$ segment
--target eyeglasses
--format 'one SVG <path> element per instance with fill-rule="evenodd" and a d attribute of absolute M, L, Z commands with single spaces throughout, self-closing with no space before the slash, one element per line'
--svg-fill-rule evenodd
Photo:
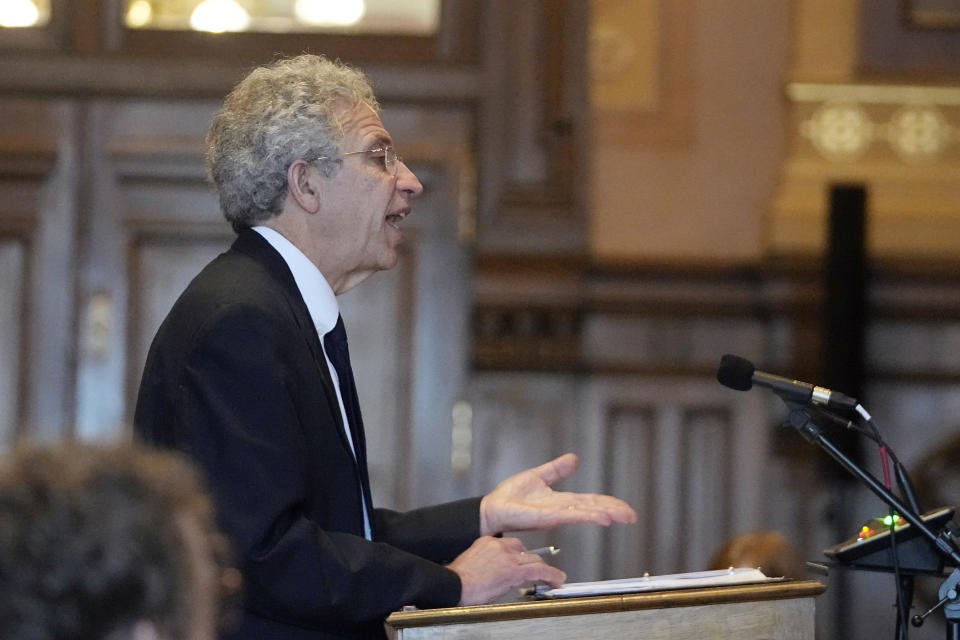
<path fill-rule="evenodd" d="M 382 160 L 384 169 L 388 173 L 395 176 L 398 170 L 398 166 L 403 160 L 395 151 L 392 145 L 380 147 L 367 150 L 348 152 L 340 154 L 340 157 L 362 154 L 383 154 L 377 157 Z M 332 159 L 332 156 L 319 156 L 310 161 L 327 160 Z"/>

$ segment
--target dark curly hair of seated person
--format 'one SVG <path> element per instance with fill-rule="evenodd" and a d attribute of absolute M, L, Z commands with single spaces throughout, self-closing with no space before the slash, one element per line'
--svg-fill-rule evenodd
<path fill-rule="evenodd" d="M 97 446 L 65 443 L 56 445 L 19 447 L 0 460 L 0 637 L 9 640 L 124 640 L 143 637 L 176 640 L 206 636 L 197 629 L 215 627 L 216 611 L 215 603 L 201 613 L 197 604 L 206 599 L 216 603 L 221 560 L 211 505 L 195 468 L 179 455 L 126 445 Z"/>

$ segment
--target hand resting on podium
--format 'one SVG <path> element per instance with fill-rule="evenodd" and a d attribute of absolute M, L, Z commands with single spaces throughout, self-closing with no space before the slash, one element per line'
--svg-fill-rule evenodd
<path fill-rule="evenodd" d="M 547 529 L 564 524 L 592 523 L 607 526 L 615 522 L 635 523 L 638 515 L 625 501 L 607 495 L 553 491 L 551 485 L 573 473 L 579 464 L 576 454 L 568 453 L 542 465 L 524 471 L 507 478 L 480 501 L 480 538 L 447 566 L 460 576 L 462 587 L 460 605 L 482 604 L 493 600 L 514 588 L 534 582 L 543 582 L 555 587 L 567 580 L 564 572 L 547 564 L 540 555 L 527 553 L 520 539 L 491 537 L 502 532 Z"/>

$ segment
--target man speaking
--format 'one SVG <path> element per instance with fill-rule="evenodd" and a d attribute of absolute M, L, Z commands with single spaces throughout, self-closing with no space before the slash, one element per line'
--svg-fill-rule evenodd
<path fill-rule="evenodd" d="M 305 640 L 382 637 L 385 616 L 406 604 L 425 608 L 485 603 L 522 584 L 538 581 L 558 585 L 566 576 L 502 532 L 545 528 L 567 523 L 635 522 L 636 514 L 625 502 L 610 496 L 556 492 L 549 485 L 573 472 L 578 459 L 571 453 L 509 478 L 485 496 L 403 513 L 373 507 L 369 485 L 363 427 L 336 296 L 397 263 L 402 223 L 423 187 L 398 154 L 378 115 L 378 104 L 363 73 L 319 56 L 304 55 L 254 70 L 229 93 L 209 130 L 207 160 L 223 213 L 238 234 L 235 243 L 192 280 L 161 326 L 148 354 L 135 413 L 136 432 L 147 442 L 184 451 L 204 469 L 224 529 L 232 539 L 245 583 L 244 620 L 228 637 L 247 640 Z"/>

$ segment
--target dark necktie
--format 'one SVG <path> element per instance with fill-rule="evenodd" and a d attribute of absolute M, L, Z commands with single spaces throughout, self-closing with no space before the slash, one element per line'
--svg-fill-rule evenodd
<path fill-rule="evenodd" d="M 338 320 L 334 328 L 323 337 L 324 345 L 327 356 L 337 372 L 341 396 L 349 424 L 348 428 L 352 438 L 353 448 L 360 475 L 364 506 L 367 511 L 372 531 L 373 521 L 370 504 L 370 491 L 365 448 L 365 438 L 361 413 L 350 362 L 346 332 L 342 316 L 338 316 Z"/>

